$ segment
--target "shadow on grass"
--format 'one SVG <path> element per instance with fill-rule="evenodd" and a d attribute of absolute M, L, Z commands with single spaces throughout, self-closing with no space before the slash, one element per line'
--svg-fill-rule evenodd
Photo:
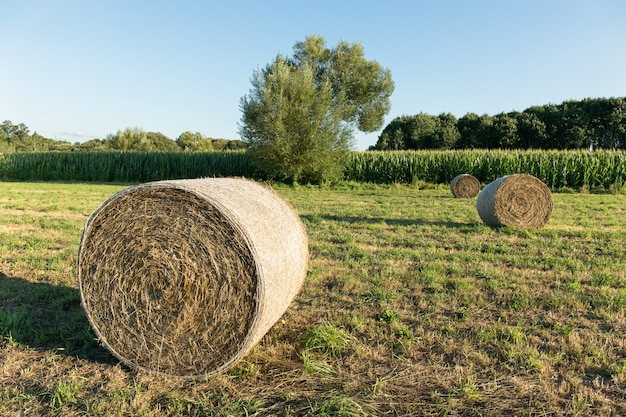
<path fill-rule="evenodd" d="M 417 219 L 393 219 L 376 217 L 378 218 L 368 218 L 345 216 L 323 215 L 304 215 L 300 217 L 310 223 L 315 223 L 320 221 L 346 222 L 352 224 L 356 223 L 377 224 L 382 224 L 382 223 L 393 226 L 411 226 L 418 225 L 439 226 L 451 228 L 471 227 L 481 225 L 478 223 L 465 223 L 455 222 L 433 221 L 429 221 Z"/>
<path fill-rule="evenodd" d="M 7 276 L 0 271 L 0 340 L 7 340 L 39 350 L 52 350 L 58 353 L 102 363 L 116 363 L 115 358 L 104 348 L 99 345 L 89 324 L 86 313 L 80 304 L 80 294 L 78 289 L 62 286 L 31 282 L 23 278 Z"/>

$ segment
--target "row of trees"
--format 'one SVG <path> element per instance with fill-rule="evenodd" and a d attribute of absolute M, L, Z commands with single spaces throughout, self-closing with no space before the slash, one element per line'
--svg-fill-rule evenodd
<path fill-rule="evenodd" d="M 180 151 L 199 152 L 242 149 L 246 147 L 245 142 L 238 140 L 216 139 L 203 136 L 201 133 L 188 131 L 182 133 L 177 139 L 173 140 L 158 132 L 146 132 L 139 128 L 128 128 L 109 135 L 103 139 L 93 139 L 82 143 L 78 142 L 73 144 L 67 141 L 60 141 L 43 137 L 37 133 L 30 134 L 29 129 L 24 123 L 14 124 L 6 119 L 0 126 L 0 153 L 24 152 L 85 151 L 125 151 L 176 152 Z"/>
<path fill-rule="evenodd" d="M 379 150 L 452 149 L 481 148 L 486 149 L 575 149 L 583 148 L 626 149 L 626 98 L 590 98 L 579 101 L 566 101 L 558 105 L 553 104 L 530 107 L 521 112 L 500 113 L 494 116 L 469 113 L 459 119 L 447 112 L 436 116 L 420 113 L 414 116 L 403 116 L 396 118 L 385 127 L 376 144 L 370 149 Z"/>

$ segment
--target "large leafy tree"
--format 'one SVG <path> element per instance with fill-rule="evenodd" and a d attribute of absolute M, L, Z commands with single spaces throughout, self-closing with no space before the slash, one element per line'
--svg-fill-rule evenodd
<path fill-rule="evenodd" d="M 460 136 L 457 125 L 457 118 L 450 113 L 441 113 L 437 118 L 437 124 L 436 139 L 433 145 L 434 148 L 443 149 L 451 149 L 456 143 Z"/>
<path fill-rule="evenodd" d="M 482 148 L 487 147 L 486 143 L 493 123 L 491 116 L 485 114 L 480 116 L 475 113 L 468 113 L 457 120 L 457 127 L 460 136 L 455 145 L 455 148 L 462 149 Z"/>
<path fill-rule="evenodd" d="M 421 112 L 413 117 L 410 123 L 410 132 L 409 149 L 428 149 L 437 148 L 437 117 Z"/>
<path fill-rule="evenodd" d="M 127 128 L 123 130 L 118 130 L 116 134 L 107 136 L 109 147 L 114 150 L 123 151 L 133 151 L 142 149 L 147 142 L 147 136 L 146 132 L 139 128 Z"/>
<path fill-rule="evenodd" d="M 423 113 L 420 113 L 414 116 L 404 116 L 394 119 L 383 131 L 376 145 L 373 149 L 378 150 L 399 150 L 422 149 L 448 149 L 454 146 L 458 140 L 460 135 L 457 126 L 457 121 L 456 117 L 449 113 L 443 113 L 438 116 L 434 116 Z"/>
<path fill-rule="evenodd" d="M 377 143 L 370 150 L 405 150 L 414 148 L 414 144 L 412 142 L 412 124 L 413 116 L 401 116 L 393 119 L 384 129 L 379 137 Z"/>
<path fill-rule="evenodd" d="M 248 95 L 242 97 L 240 104 L 242 112 L 240 134 L 248 146 L 248 151 L 257 165 L 271 177 L 286 181 L 320 183 L 340 178 L 342 174 L 341 160 L 347 151 L 351 149 L 354 129 L 370 132 L 380 128 L 390 108 L 390 96 L 394 88 L 389 69 L 382 68 L 377 62 L 365 60 L 362 45 L 342 42 L 334 49 L 326 48 L 324 39 L 319 36 L 311 36 L 295 44 L 293 57 L 278 56 L 262 70 L 255 71 L 251 80 L 252 87 Z"/>
<path fill-rule="evenodd" d="M 23 123 L 15 125 L 9 120 L 5 120 L 0 126 L 0 142 L 2 142 L 0 148 L 4 151 L 13 151 L 26 152 L 34 150 L 33 141 L 29 133 L 29 128 Z"/>
<path fill-rule="evenodd" d="M 180 150 L 176 142 L 159 132 L 146 132 L 140 128 L 127 128 L 123 130 L 118 130 L 116 134 L 112 135 L 108 135 L 106 142 L 109 149 L 120 151 L 135 151 L 158 152 L 171 152 Z"/>
<path fill-rule="evenodd" d="M 530 111 L 524 111 L 516 115 L 517 123 L 517 131 L 519 138 L 519 148 L 525 149 L 540 148 L 546 141 L 546 128 L 545 123 L 538 118 L 535 114 Z"/>
<path fill-rule="evenodd" d="M 519 143 L 519 137 L 517 133 L 517 120 L 514 115 L 503 113 L 499 113 L 493 117 L 492 133 L 491 140 L 488 139 L 492 148 L 499 147 L 511 149 L 517 148 Z"/>
<path fill-rule="evenodd" d="M 294 52 L 293 61 L 297 67 L 309 66 L 313 68 L 317 84 L 329 81 L 331 85 L 331 93 L 335 109 L 340 112 L 341 119 L 346 122 L 353 123 L 362 132 L 372 132 L 382 127 L 384 116 L 391 110 L 390 97 L 394 90 L 394 86 L 390 70 L 382 67 L 378 62 L 365 59 L 363 44 L 357 43 L 350 43 L 342 40 L 333 50 L 326 48 L 324 38 L 320 36 L 308 36 L 305 40 L 294 45 Z"/>
<path fill-rule="evenodd" d="M 587 130 L 586 131 L 591 145 L 595 147 L 608 148 L 617 148 L 626 149 L 626 100 L 615 98 L 590 100 L 583 100 L 581 105 L 586 111 Z"/>
<path fill-rule="evenodd" d="M 109 146 L 109 141 L 101 139 L 92 139 L 83 143 L 79 143 L 75 144 L 74 149 L 76 151 L 90 152 L 103 151 L 107 151 L 111 149 Z"/>
<path fill-rule="evenodd" d="M 140 150 L 158 152 L 175 152 L 180 150 L 176 142 L 171 139 L 165 135 L 159 132 L 146 132 L 146 140 L 144 146 Z"/>
<path fill-rule="evenodd" d="M 212 142 L 210 138 L 205 137 L 199 132 L 192 133 L 191 131 L 185 131 L 176 139 L 176 143 L 181 150 L 189 152 L 206 152 L 213 151 L 213 146 Z"/>

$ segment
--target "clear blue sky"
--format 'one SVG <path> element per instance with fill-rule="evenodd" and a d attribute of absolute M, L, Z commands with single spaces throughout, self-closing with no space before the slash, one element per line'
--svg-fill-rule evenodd
<path fill-rule="evenodd" d="M 397 116 L 424 113 L 435 115 L 449 112 L 460 118 L 469 112 L 492 115 L 537 105 L 589 98 L 626 96 L 626 0 L 484 0 L 434 0 L 376 1 L 362 0 L 198 1 L 68 0 L 16 1 L 0 0 L 3 21 L 0 27 L 0 120 L 22 123 L 45 137 L 73 142 L 105 137 L 129 126 L 162 133 L 174 140 L 187 129 L 214 138 L 239 139 L 238 126 L 241 117 L 240 98 L 249 92 L 252 73 L 268 64 L 277 54 L 291 55 L 293 44 L 309 35 L 322 35 L 330 48 L 342 40 L 363 43 L 366 57 L 390 69 L 396 86 L 385 125 Z M 367 134 L 356 132 L 356 149 L 363 150 L 375 143 L 382 130 Z"/>

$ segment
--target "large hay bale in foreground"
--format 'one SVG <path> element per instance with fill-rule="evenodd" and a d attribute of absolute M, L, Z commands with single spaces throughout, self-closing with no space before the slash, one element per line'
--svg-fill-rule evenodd
<path fill-rule="evenodd" d="M 138 370 L 191 379 L 205 378 L 225 371 L 245 355 L 283 314 L 300 289 L 307 272 L 308 254 L 307 236 L 299 218 L 289 205 L 270 189 L 248 180 L 231 178 L 207 178 L 146 183 L 121 191 L 102 204 L 87 221 L 79 249 L 78 276 L 81 299 L 91 325 L 102 343 L 122 362 Z"/>
<path fill-rule="evenodd" d="M 475 177 L 469 174 L 461 174 L 452 179 L 450 186 L 451 191 L 454 196 L 458 198 L 471 198 L 475 197 L 479 194 L 480 190 L 480 181 Z"/>
<path fill-rule="evenodd" d="M 549 188 L 540 179 L 528 174 L 516 174 L 502 177 L 486 185 L 480 193 L 477 200 L 477 208 L 481 219 L 489 226 L 507 226 L 517 228 L 541 228 L 547 223 L 552 213 L 553 203 Z"/>

